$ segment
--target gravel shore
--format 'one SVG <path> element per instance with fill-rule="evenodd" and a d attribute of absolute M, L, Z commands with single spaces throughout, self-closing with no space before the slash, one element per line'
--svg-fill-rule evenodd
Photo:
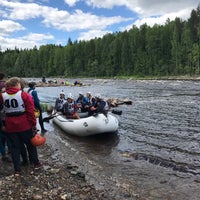
<path fill-rule="evenodd" d="M 38 151 L 40 159 L 44 166 L 43 168 L 36 170 L 33 169 L 33 166 L 23 166 L 21 175 L 17 176 L 13 174 L 13 167 L 12 163 L 1 162 L 0 167 L 0 200 L 12 200 L 17 199 L 21 200 L 26 199 L 41 200 L 57 200 L 61 199 L 65 200 L 69 199 L 78 200 L 84 199 L 85 200 L 109 199 L 104 193 L 96 190 L 94 186 L 88 183 L 85 178 L 85 174 L 80 171 L 79 170 L 78 166 L 68 163 L 61 161 L 58 157 L 54 157 L 54 153 L 52 148 L 48 144 L 38 147 Z"/>

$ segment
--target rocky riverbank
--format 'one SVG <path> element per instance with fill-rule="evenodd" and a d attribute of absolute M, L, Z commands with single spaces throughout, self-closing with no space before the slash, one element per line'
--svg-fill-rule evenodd
<path fill-rule="evenodd" d="M 59 157 L 55 156 L 54 151 L 48 144 L 46 144 L 38 148 L 40 159 L 44 166 L 42 169 L 37 170 L 33 170 L 33 166 L 23 166 L 21 175 L 17 176 L 13 174 L 13 168 L 12 163 L 1 162 L 0 167 L 0 200 L 9 200 L 18 199 L 23 200 L 27 199 L 40 200 L 40 199 L 45 200 L 52 200 L 62 199 L 60 200 L 75 199 L 79 200 L 83 199 L 86 200 L 108 199 L 103 191 L 97 191 L 94 186 L 88 183 L 85 178 L 85 174 L 80 171 L 78 167 L 74 164 L 63 162 Z"/>

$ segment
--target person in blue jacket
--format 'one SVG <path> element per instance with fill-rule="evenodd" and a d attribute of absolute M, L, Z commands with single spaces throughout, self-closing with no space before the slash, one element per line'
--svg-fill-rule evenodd
<path fill-rule="evenodd" d="M 39 123 L 41 128 L 41 132 L 44 133 L 47 131 L 44 127 L 42 112 L 42 107 L 41 109 L 40 101 L 38 97 L 37 91 L 35 90 L 36 86 L 36 83 L 35 82 L 31 82 L 27 85 L 29 85 L 29 88 L 27 92 L 32 95 L 34 101 L 34 105 L 38 110 L 39 108 L 40 113 L 39 118 Z"/>
<path fill-rule="evenodd" d="M 85 107 L 88 103 L 87 99 L 82 92 L 79 92 L 79 95 L 77 99 L 76 98 L 76 103 L 79 109 L 81 109 L 81 112 L 86 112 L 87 110 Z"/>

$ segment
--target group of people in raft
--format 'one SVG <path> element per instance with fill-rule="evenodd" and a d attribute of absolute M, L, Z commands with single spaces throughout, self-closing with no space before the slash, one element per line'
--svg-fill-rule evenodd
<path fill-rule="evenodd" d="M 62 90 L 60 93 L 60 96 L 56 99 L 55 106 L 55 111 L 57 112 L 61 112 L 67 117 L 65 118 L 74 119 L 80 119 L 79 112 L 88 112 L 88 116 L 95 115 L 98 113 L 102 113 L 106 116 L 109 109 L 109 106 L 107 102 L 101 98 L 100 94 L 97 94 L 92 97 L 91 92 L 87 92 L 85 96 L 84 95 L 82 92 L 79 92 L 79 95 L 77 99 L 75 99 L 71 92 L 65 98 L 65 94 Z"/>
<path fill-rule="evenodd" d="M 35 170 L 42 168 L 43 166 L 39 160 L 38 155 L 37 148 L 31 141 L 37 131 L 37 121 L 34 110 L 36 106 L 40 113 L 38 121 L 41 128 L 41 133 L 45 133 L 47 131 L 44 127 L 42 113 L 42 109 L 40 105 L 40 101 L 36 90 L 36 83 L 34 82 L 29 83 L 29 87 L 27 91 L 24 91 L 25 86 L 25 82 L 23 79 L 16 77 L 12 77 L 6 80 L 6 75 L 0 71 L 0 152 L 2 156 L 2 161 L 5 162 L 12 163 L 14 168 L 14 175 L 21 175 L 21 167 L 24 166 L 33 165 Z M 94 115 L 97 113 L 104 113 L 106 116 L 109 108 L 108 103 L 101 98 L 100 94 L 95 95 L 92 97 L 91 93 L 87 92 L 86 96 L 80 91 L 79 96 L 76 100 L 70 92 L 66 98 L 63 91 L 61 91 L 55 103 L 55 110 L 64 114 L 67 118 L 80 119 L 79 115 L 77 111 L 81 109 L 81 112 L 88 112 L 88 115 Z"/>

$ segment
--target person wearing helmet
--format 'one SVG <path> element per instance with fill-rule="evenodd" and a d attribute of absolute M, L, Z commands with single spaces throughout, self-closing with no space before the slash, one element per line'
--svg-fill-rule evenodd
<path fill-rule="evenodd" d="M 84 108 L 88 111 L 89 111 L 92 106 L 95 105 L 95 99 L 96 98 L 92 97 L 91 92 L 87 92 L 86 95 L 87 103 Z"/>
<path fill-rule="evenodd" d="M 78 108 L 75 101 L 74 102 L 74 98 L 72 94 L 70 93 L 69 92 L 67 99 L 67 100 L 64 104 L 62 109 L 62 113 L 67 117 L 65 118 L 74 119 L 80 119 L 80 118 L 77 112 Z"/>
<path fill-rule="evenodd" d="M 57 98 L 55 104 L 55 110 L 58 112 L 62 111 L 63 106 L 66 101 L 65 96 L 65 92 L 64 94 L 63 89 L 60 93 L 60 97 Z"/>
<path fill-rule="evenodd" d="M 35 90 L 36 86 L 36 83 L 35 82 L 31 82 L 27 85 L 29 85 L 29 88 L 27 92 L 33 97 L 34 102 L 34 106 L 38 109 L 40 113 L 39 118 L 39 123 L 41 128 L 41 132 L 44 133 L 47 131 L 44 127 L 42 112 L 42 107 L 41 109 L 40 101 L 38 97 L 37 91 Z"/>
<path fill-rule="evenodd" d="M 87 99 L 82 92 L 79 92 L 79 95 L 77 99 L 76 98 L 76 103 L 79 109 L 81 109 L 81 112 L 86 112 L 87 110 L 85 107 L 88 103 Z"/>
<path fill-rule="evenodd" d="M 109 110 L 109 106 L 107 102 L 103 100 L 100 94 L 96 94 L 95 97 L 95 102 L 94 106 L 91 107 L 89 113 L 90 116 L 94 114 L 102 113 L 107 116 L 108 110 Z"/>

